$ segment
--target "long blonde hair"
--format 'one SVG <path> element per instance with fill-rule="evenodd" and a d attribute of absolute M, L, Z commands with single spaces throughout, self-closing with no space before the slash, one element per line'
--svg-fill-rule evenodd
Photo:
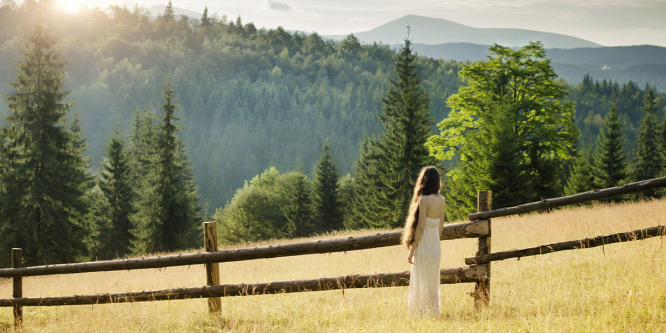
<path fill-rule="evenodd" d="M 418 224 L 419 208 L 419 202 L 421 197 L 425 195 L 435 194 L 439 193 L 441 184 L 439 171 L 433 166 L 427 166 L 422 168 L 416 181 L 412 198 L 401 239 L 401 243 L 409 249 L 414 241 L 414 234 Z"/>

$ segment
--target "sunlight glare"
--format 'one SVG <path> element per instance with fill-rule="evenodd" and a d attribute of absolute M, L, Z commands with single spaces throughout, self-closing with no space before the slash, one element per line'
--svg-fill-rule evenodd
<path fill-rule="evenodd" d="M 86 5 L 89 1 L 85 0 L 56 0 L 57 7 L 69 13 L 75 13 L 77 12 Z"/>

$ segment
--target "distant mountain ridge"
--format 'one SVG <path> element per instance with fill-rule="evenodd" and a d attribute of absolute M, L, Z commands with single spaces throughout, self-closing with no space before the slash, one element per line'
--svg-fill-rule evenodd
<path fill-rule="evenodd" d="M 504 46 L 517 47 L 525 45 L 532 41 L 541 41 L 546 48 L 582 48 L 601 47 L 601 45 L 583 39 L 562 34 L 522 29 L 492 28 L 475 28 L 447 20 L 414 15 L 408 15 L 401 18 L 394 20 L 368 31 L 353 33 L 359 40 L 368 43 L 379 42 L 390 45 L 401 44 L 407 35 L 407 27 L 409 26 L 409 37 L 415 43 L 431 45 L 450 43 L 467 43 L 483 45 L 491 45 L 496 43 Z M 341 39 L 346 36 L 325 36 L 334 39 Z"/>
<path fill-rule="evenodd" d="M 666 91 L 666 47 L 647 45 L 632 46 L 602 47 L 568 49 L 554 48 L 547 49 L 547 57 L 552 60 L 553 67 L 559 76 L 572 84 L 580 83 L 584 75 L 588 74 L 599 81 L 604 79 L 621 83 L 633 81 L 641 85 L 649 84 L 661 91 Z M 463 62 L 468 61 L 472 62 L 485 60 L 489 53 L 489 46 L 467 43 L 451 43 L 432 45 L 413 43 L 414 51 L 419 55 L 437 59 L 452 60 Z"/>

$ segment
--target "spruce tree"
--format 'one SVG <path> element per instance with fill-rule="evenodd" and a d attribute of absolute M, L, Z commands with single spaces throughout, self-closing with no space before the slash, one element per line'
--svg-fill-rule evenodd
<path fill-rule="evenodd" d="M 367 197 L 356 197 L 366 214 L 357 218 L 370 220 L 370 226 L 383 227 L 398 227 L 404 223 L 411 198 L 415 180 L 422 166 L 434 164 L 435 160 L 430 156 L 425 144 L 431 134 L 431 128 L 434 123 L 429 110 L 430 106 L 429 97 L 422 87 L 416 71 L 416 58 L 411 49 L 411 42 L 405 39 L 405 46 L 401 48 L 395 67 L 398 81 L 391 80 L 391 86 L 385 98 L 382 99 L 382 111 L 379 116 L 385 130 L 372 148 L 376 156 L 375 168 L 376 173 L 362 176 L 377 179 L 379 185 L 364 189 L 367 193 Z"/>
<path fill-rule="evenodd" d="M 343 225 L 343 220 L 340 203 L 338 196 L 338 177 L 337 167 L 330 151 L 330 147 L 327 140 L 325 140 L 322 149 L 321 157 L 315 168 L 314 184 L 315 222 L 317 231 L 322 232 L 342 229 Z"/>
<path fill-rule="evenodd" d="M 2 154 L 5 162 L 0 173 L 2 188 L 0 200 L 1 248 L 4 253 L 8 253 L 11 247 L 23 248 L 24 258 L 31 265 L 71 262 L 85 254 L 86 250 L 84 242 L 85 232 L 81 221 L 87 209 L 84 197 L 90 178 L 87 174 L 87 159 L 81 156 L 86 145 L 81 132 L 72 132 L 65 122 L 70 105 L 61 101 L 69 94 L 63 90 L 64 65 L 54 47 L 54 42 L 39 22 L 34 28 L 23 51 L 23 61 L 17 64 L 16 80 L 8 83 L 15 93 L 4 97 L 11 113 L 5 116 L 6 124 L 2 129 Z"/>
<path fill-rule="evenodd" d="M 137 212 L 134 216 L 135 232 L 137 239 L 135 243 L 135 251 L 148 253 L 179 250 L 194 246 L 200 227 L 198 196 L 190 164 L 185 155 L 183 144 L 177 134 L 178 128 L 175 123 L 178 119 L 174 113 L 176 109 L 173 97 L 174 91 L 168 82 L 163 94 L 164 102 L 160 107 L 163 112 L 155 135 L 152 140 L 144 139 L 139 141 L 150 141 L 151 150 L 154 154 L 146 165 L 145 174 L 141 180 L 142 189 L 138 203 Z"/>
<path fill-rule="evenodd" d="M 358 161 L 354 165 L 352 188 L 352 199 L 349 203 L 347 221 L 347 227 L 352 229 L 371 228 L 378 228 L 385 225 L 382 220 L 377 218 L 376 207 L 379 197 L 377 193 L 382 186 L 377 175 L 379 174 L 379 155 L 376 150 L 377 139 L 365 136 L 360 145 L 360 153 Z"/>
<path fill-rule="evenodd" d="M 640 126 L 635 154 L 634 168 L 632 174 L 632 180 L 637 181 L 655 178 L 660 175 L 663 162 L 662 158 L 659 134 L 660 134 L 658 120 L 656 109 L 654 90 L 648 90 L 645 99 L 644 105 L 642 109 L 645 113 Z M 653 189 L 641 193 L 640 196 L 647 197 L 657 197 L 658 190 Z"/>
<path fill-rule="evenodd" d="M 615 107 L 611 107 L 610 111 L 607 115 L 604 122 L 604 127 L 597 139 L 592 166 L 592 173 L 595 179 L 595 186 L 598 188 L 608 188 L 617 186 L 623 184 L 627 177 L 627 171 L 624 133 Z"/>
<path fill-rule="evenodd" d="M 662 176 L 666 175 L 666 118 L 665 116 L 663 122 L 662 120 L 661 131 L 661 147 L 662 165 L 661 174 Z"/>
<path fill-rule="evenodd" d="M 108 218 L 103 227 L 103 236 L 100 240 L 100 248 L 99 255 L 105 258 L 121 257 L 131 253 L 134 235 L 131 231 L 133 227 L 130 217 L 135 211 L 134 204 L 136 193 L 133 186 L 131 169 L 125 141 L 117 127 L 113 136 L 109 138 L 105 149 L 106 157 L 102 162 L 102 169 L 98 183 L 106 202 L 105 206 Z"/>
<path fill-rule="evenodd" d="M 210 27 L 212 24 L 208 15 L 208 9 L 206 5 L 204 8 L 204 10 L 201 19 L 201 26 L 205 28 Z"/>
<path fill-rule="evenodd" d="M 592 190 L 595 186 L 594 177 L 592 173 L 592 167 L 591 162 L 592 158 L 592 154 L 590 150 L 580 150 L 574 161 L 573 167 L 570 172 L 565 188 L 565 195 L 572 195 Z"/>

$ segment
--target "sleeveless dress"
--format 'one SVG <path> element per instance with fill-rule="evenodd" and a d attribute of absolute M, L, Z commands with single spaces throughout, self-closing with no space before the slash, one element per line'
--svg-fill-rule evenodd
<path fill-rule="evenodd" d="M 439 232 L 438 231 L 439 219 L 426 217 L 426 225 L 420 241 L 415 250 L 414 259 L 414 264 L 411 265 L 411 272 L 409 288 L 408 306 L 411 316 L 440 316 L 440 266 L 441 252 Z"/>

